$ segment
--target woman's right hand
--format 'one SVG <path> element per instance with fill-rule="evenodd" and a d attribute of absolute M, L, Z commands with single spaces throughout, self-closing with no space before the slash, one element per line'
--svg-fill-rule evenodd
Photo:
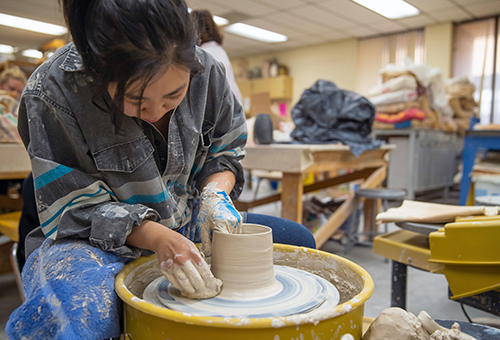
<path fill-rule="evenodd" d="M 156 244 L 153 250 L 156 252 L 162 273 L 168 279 L 171 284 L 181 292 L 181 294 L 189 298 L 200 299 L 212 298 L 220 293 L 222 284 L 221 280 L 214 277 L 208 265 L 194 244 L 184 236 L 163 226 L 164 230 L 158 236 Z"/>
<path fill-rule="evenodd" d="M 190 298 L 201 299 L 212 298 L 220 293 L 222 285 L 222 281 L 214 277 L 208 265 L 194 244 L 182 235 L 154 221 L 145 220 L 128 235 L 126 243 L 133 246 L 154 251 L 157 255 L 161 270 L 164 276 L 169 280 L 172 285 L 180 291 L 182 295 Z"/>

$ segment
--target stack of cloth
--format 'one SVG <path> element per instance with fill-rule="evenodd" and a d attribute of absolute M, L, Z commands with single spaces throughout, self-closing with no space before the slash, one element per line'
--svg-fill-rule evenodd
<path fill-rule="evenodd" d="M 466 76 L 454 78 L 449 80 L 446 89 L 446 94 L 448 102 L 454 113 L 453 119 L 456 123 L 458 133 L 464 135 L 469 128 L 470 124 L 470 119 L 473 117 L 478 117 L 478 105 L 473 96 L 476 89 L 474 84 L 472 84 Z"/>
<path fill-rule="evenodd" d="M 432 128 L 436 128 L 438 124 L 437 113 L 430 108 L 428 94 L 425 87 L 421 86 L 413 73 L 409 71 L 387 71 L 382 74 L 383 83 L 375 87 L 368 92 L 369 100 L 376 106 L 376 116 L 373 128 L 378 129 L 400 129 L 412 127 Z"/>
<path fill-rule="evenodd" d="M 482 152 L 477 154 L 473 168 L 470 176 L 474 182 L 476 178 L 483 176 L 500 176 L 500 151 L 489 150 L 488 152 Z M 454 184 L 460 184 L 462 178 L 463 168 L 462 162 L 459 166 L 459 172 L 455 175 L 454 180 Z"/>

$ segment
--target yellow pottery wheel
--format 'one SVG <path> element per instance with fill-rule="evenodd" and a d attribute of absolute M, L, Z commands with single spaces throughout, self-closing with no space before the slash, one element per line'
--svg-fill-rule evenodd
<path fill-rule="evenodd" d="M 308 271 L 318 275 L 332 282 L 340 292 L 340 304 L 330 311 L 318 313 L 301 314 L 284 317 L 256 318 L 227 318 L 194 316 L 159 307 L 142 300 L 142 292 L 149 283 L 161 275 L 155 255 L 137 259 L 126 265 L 115 279 L 115 290 L 124 303 L 124 332 L 127 339 L 144 340 L 168 339 L 173 340 L 196 339 L 256 339 L 260 340 L 269 339 L 273 340 L 294 339 L 339 339 L 345 334 L 350 333 L 358 340 L 362 339 L 364 304 L 373 292 L 374 287 L 372 278 L 365 270 L 356 264 L 342 257 L 314 249 L 277 244 L 274 244 L 274 264 L 288 266 Z"/>

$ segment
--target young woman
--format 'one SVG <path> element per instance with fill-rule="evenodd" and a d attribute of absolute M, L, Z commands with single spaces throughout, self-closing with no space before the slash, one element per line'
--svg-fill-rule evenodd
<path fill-rule="evenodd" d="M 6 330 L 10 338 L 63 339 L 73 338 L 96 339 L 115 337 L 120 334 L 120 304 L 113 288 L 115 276 L 125 263 L 146 253 L 156 252 L 162 270 L 171 283 L 187 295 L 197 298 L 212 297 L 220 292 L 220 282 L 213 275 L 193 242 L 201 240 L 205 251 L 210 252 L 210 231 L 217 228 L 234 233 L 242 222 L 259 223 L 272 227 L 275 242 L 315 247 L 314 239 L 304 226 L 288 221 L 261 215 L 240 214 L 231 203 L 243 189 L 243 170 L 239 162 L 244 155 L 246 128 L 244 115 L 227 82 L 222 67 L 211 55 L 196 47 L 197 38 L 185 3 L 181 0 L 62 0 L 66 20 L 74 41 L 60 49 L 30 76 L 21 100 L 18 129 L 32 160 L 36 204 L 41 225 L 27 236 L 25 246 L 27 261 L 23 269 L 26 302 L 11 315 Z"/>
<path fill-rule="evenodd" d="M 192 10 L 190 14 L 199 35 L 199 39 L 198 43 L 200 47 L 208 52 L 219 61 L 223 64 L 228 82 L 240 104 L 242 104 L 243 100 L 241 93 L 236 82 L 233 69 L 229 58 L 226 52 L 222 46 L 223 40 L 223 35 L 215 22 L 214 22 L 213 17 L 210 11 L 201 9 L 203 10 Z"/>

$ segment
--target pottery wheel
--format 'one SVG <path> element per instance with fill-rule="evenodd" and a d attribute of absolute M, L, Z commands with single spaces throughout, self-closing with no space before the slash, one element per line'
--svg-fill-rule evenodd
<path fill-rule="evenodd" d="M 274 269 L 277 289 L 273 289 L 272 295 L 264 296 L 255 296 L 251 299 L 240 299 L 234 296 L 224 297 L 224 287 L 221 295 L 211 299 L 201 300 L 195 300 L 183 297 L 176 288 L 171 285 L 167 279 L 162 276 L 153 281 L 145 290 L 143 294 L 143 299 L 156 305 L 189 314 L 201 316 L 247 318 L 276 317 L 310 312 L 318 308 L 330 308 L 336 306 L 340 299 L 338 291 L 330 282 L 316 275 L 291 267 L 274 265 Z"/>

